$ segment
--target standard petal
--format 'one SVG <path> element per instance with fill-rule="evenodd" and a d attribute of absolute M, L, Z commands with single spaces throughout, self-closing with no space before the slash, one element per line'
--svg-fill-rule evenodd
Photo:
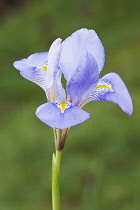
<path fill-rule="evenodd" d="M 42 66 L 47 65 L 48 61 L 48 52 L 44 52 L 42 53 L 37 53 L 30 55 L 27 59 L 25 58 L 18 61 L 15 61 L 13 64 L 14 67 L 19 70 L 21 75 L 25 78 L 35 83 L 45 90 L 46 90 L 46 72 L 42 67 Z"/>
<path fill-rule="evenodd" d="M 62 85 L 61 80 L 61 75 L 62 75 L 60 71 L 58 71 L 56 77 L 55 81 L 52 87 L 52 88 L 54 95 L 55 101 L 65 101 L 66 99 L 66 93 Z"/>
<path fill-rule="evenodd" d="M 101 71 L 104 65 L 105 59 L 105 55 L 104 48 L 98 36 L 94 30 L 82 29 L 80 29 L 72 34 L 72 35 L 62 42 L 62 51 L 60 61 L 60 65 L 66 79 L 68 80 L 74 72 L 77 67 L 79 66 L 81 57 L 83 53 L 85 50 L 89 52 L 94 57 L 97 62 L 99 72 Z"/>
<path fill-rule="evenodd" d="M 124 83 L 118 74 L 114 73 L 109 73 L 100 79 L 98 84 L 97 85 L 94 89 L 92 93 L 88 98 L 82 105 L 83 106 L 90 101 L 104 101 L 116 103 L 118 105 L 119 105 L 122 110 L 129 115 L 131 115 L 133 111 L 133 106 L 131 98 L 129 93 Z"/>
<path fill-rule="evenodd" d="M 75 71 L 73 75 L 68 82 L 67 89 L 68 94 L 72 100 L 72 102 L 74 105 L 78 105 L 86 99 L 92 92 L 97 83 L 99 78 L 99 74 L 97 65 L 96 61 L 92 55 L 90 53 L 86 52 L 85 52 L 81 59 L 81 62 L 77 69 Z"/>
<path fill-rule="evenodd" d="M 64 129 L 75 125 L 83 122 L 88 119 L 89 119 L 90 116 L 91 115 L 78 107 L 75 106 L 68 102 L 67 107 L 63 113 L 62 112 L 58 105 L 58 103 L 54 102 L 48 102 L 38 107 L 37 111 L 36 109 L 36 114 L 39 119 L 46 124 L 53 128 L 60 129 Z"/>
<path fill-rule="evenodd" d="M 47 88 L 50 88 L 53 84 L 57 73 L 59 69 L 59 65 L 60 55 L 62 47 L 61 41 L 63 41 L 59 38 L 55 40 L 52 44 L 49 50 L 48 57 L 48 63 L 47 78 Z"/>

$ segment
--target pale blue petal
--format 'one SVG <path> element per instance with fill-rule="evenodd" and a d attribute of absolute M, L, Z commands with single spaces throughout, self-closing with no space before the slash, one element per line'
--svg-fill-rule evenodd
<path fill-rule="evenodd" d="M 55 40 L 52 44 L 49 50 L 48 57 L 48 63 L 47 78 L 47 88 L 50 88 L 53 84 L 57 73 L 59 69 L 59 65 L 60 55 L 62 47 L 61 41 L 63 41 L 59 38 Z"/>
<path fill-rule="evenodd" d="M 61 80 L 61 75 L 62 75 L 60 71 L 58 71 L 56 77 L 54 84 L 53 84 L 52 88 L 54 95 L 55 101 L 66 101 L 66 93 L 62 85 Z"/>
<path fill-rule="evenodd" d="M 99 82 L 95 88 L 92 93 L 88 98 L 83 105 L 84 105 L 90 101 L 104 101 L 116 103 L 118 105 L 119 105 L 122 110 L 129 115 L 131 115 L 133 111 L 133 106 L 131 98 L 129 93 L 124 83 L 120 77 L 120 76 L 115 73 L 109 73 L 100 79 Z"/>
<path fill-rule="evenodd" d="M 16 69 L 20 71 L 24 70 L 28 70 L 29 69 L 32 67 L 38 67 L 43 66 L 43 65 L 48 63 L 48 52 L 44 52 L 40 53 L 35 53 L 31 55 L 27 58 L 22 59 L 18 61 L 15 61 L 13 64 L 13 65 Z"/>
<path fill-rule="evenodd" d="M 32 66 L 33 65 L 37 67 L 38 65 L 39 67 L 47 64 L 48 64 L 48 52 L 43 52 L 41 53 L 35 53 L 29 56 L 28 59 L 28 63 Z"/>
<path fill-rule="evenodd" d="M 33 68 L 29 70 L 26 70 L 20 71 L 20 74 L 25 78 L 35 83 L 41 87 L 45 92 L 46 90 L 46 73 L 45 71 L 40 69 L 40 70 Z"/>
<path fill-rule="evenodd" d="M 56 39 L 52 44 L 49 50 L 49 52 L 40 53 L 36 53 L 31 55 L 26 59 L 18 60 L 20 61 L 15 61 L 14 64 L 13 64 L 16 69 L 20 70 L 21 75 L 27 79 L 37 84 L 44 89 L 44 90 L 48 95 L 48 90 L 53 84 L 55 80 L 56 75 L 59 70 L 59 61 L 61 50 L 61 39 Z M 43 66 L 47 66 L 47 70 L 45 70 L 41 67 Z"/>
<path fill-rule="evenodd" d="M 72 35 L 62 42 L 62 51 L 61 55 L 60 62 L 61 69 L 64 74 L 65 78 L 68 80 L 77 68 L 79 66 L 81 57 L 86 49 L 95 59 L 97 63 L 99 72 L 101 71 L 104 65 L 105 59 L 105 55 L 104 48 L 98 36 L 94 30 L 82 29 L 80 29 L 72 34 Z"/>
<path fill-rule="evenodd" d="M 83 122 L 88 119 L 89 119 L 90 115 L 90 114 L 81 109 L 80 108 L 73 105 L 69 103 L 69 108 L 65 109 L 64 113 L 63 114 L 59 108 L 58 109 L 57 103 L 53 102 L 49 102 L 47 103 L 42 105 L 38 107 L 37 111 L 36 109 L 36 114 L 39 119 L 46 124 L 53 128 L 60 129 L 64 129 L 75 125 Z"/>
<path fill-rule="evenodd" d="M 17 70 L 21 71 L 25 70 L 29 70 L 35 67 L 32 63 L 32 66 L 28 61 L 28 57 L 27 59 L 25 58 L 18 61 L 15 61 L 13 64 L 13 65 Z"/>
<path fill-rule="evenodd" d="M 70 79 L 67 86 L 67 91 L 74 105 L 78 105 L 86 99 L 92 92 L 97 83 L 99 78 L 99 74 L 97 65 L 96 61 L 92 55 L 87 52 L 85 52 L 81 59 L 81 62 L 77 69 L 75 71 L 73 75 Z"/>
<path fill-rule="evenodd" d="M 42 53 L 37 53 L 30 55 L 27 59 L 25 58 L 18 61 L 15 61 L 13 64 L 14 67 L 19 70 L 21 75 L 25 78 L 35 83 L 45 90 L 46 90 L 46 71 L 44 71 L 40 66 L 47 65 L 48 61 L 48 52 L 44 52 Z"/>

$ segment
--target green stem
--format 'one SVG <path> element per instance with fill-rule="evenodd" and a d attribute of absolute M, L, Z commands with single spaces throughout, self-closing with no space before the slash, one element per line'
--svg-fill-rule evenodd
<path fill-rule="evenodd" d="M 60 210 L 60 199 L 59 184 L 59 175 L 60 169 L 61 155 L 61 151 L 57 151 L 56 149 L 56 157 L 54 153 L 53 155 L 52 164 L 52 209 L 55 210 Z"/>

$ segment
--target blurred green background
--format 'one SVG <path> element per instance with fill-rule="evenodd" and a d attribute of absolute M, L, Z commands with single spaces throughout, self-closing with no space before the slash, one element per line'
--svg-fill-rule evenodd
<path fill-rule="evenodd" d="M 140 114 L 139 110 L 140 104 L 140 16 L 139 10 L 140 6 L 140 0 L 118 0 L 114 1 L 108 0 L 73 0 L 69 1 L 61 0 L 57 1 L 51 0 L 27 1 L 5 0 L 1 0 L 0 11 L 0 126 L 0 210 L 51 210 L 51 161 L 54 150 L 53 133 L 51 128 L 47 126 L 37 119 L 34 113 L 37 107 L 46 102 L 45 94 L 40 87 L 21 77 L 19 73 L 12 65 L 14 61 L 28 56 L 33 53 L 38 52 L 48 51 L 49 47 L 54 40 L 60 36 L 63 40 L 77 30 L 84 27 L 95 30 L 102 41 L 106 51 L 106 63 L 101 75 L 102 76 L 109 72 L 115 72 L 119 74 L 128 88 L 132 97 L 134 105 L 134 113 L 131 117 L 122 112 L 120 108 L 115 104 L 103 102 L 91 102 L 83 108 L 91 114 L 91 118 L 87 121 L 71 129 L 63 152 L 61 170 L 61 201 L 63 210 L 140 210 Z"/>

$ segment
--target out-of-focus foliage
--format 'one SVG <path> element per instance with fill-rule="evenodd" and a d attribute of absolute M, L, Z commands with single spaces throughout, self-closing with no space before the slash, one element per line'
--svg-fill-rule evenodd
<path fill-rule="evenodd" d="M 71 210 L 140 210 L 140 201 L 139 197 L 140 191 L 140 114 L 139 110 L 140 104 L 140 60 L 139 56 L 140 44 L 140 14 L 139 12 L 140 4 L 138 0 L 123 0 L 111 1 L 73 0 L 69 1 L 61 0 L 57 1 L 51 0 L 42 0 L 36 1 L 30 0 L 13 7 L 6 11 L 1 19 L 0 34 L 0 210 L 36 210 L 51 209 L 51 158 L 54 151 L 54 146 L 52 129 L 45 125 L 35 117 L 34 112 L 39 105 L 45 103 L 46 100 L 44 92 L 36 85 L 26 80 L 20 76 L 18 71 L 12 67 L 13 61 L 18 60 L 36 52 L 48 51 L 50 45 L 56 38 L 60 37 L 64 39 L 76 30 L 84 27 L 93 29 L 97 32 L 105 47 L 106 53 L 106 64 L 101 76 L 109 72 L 115 72 L 119 74 L 127 85 L 133 100 L 134 106 L 134 113 L 131 117 L 122 112 L 117 105 L 104 102 L 91 102 L 84 109 L 91 114 L 91 119 L 71 129 L 63 152 L 61 174 L 61 193 L 62 209 Z"/>

